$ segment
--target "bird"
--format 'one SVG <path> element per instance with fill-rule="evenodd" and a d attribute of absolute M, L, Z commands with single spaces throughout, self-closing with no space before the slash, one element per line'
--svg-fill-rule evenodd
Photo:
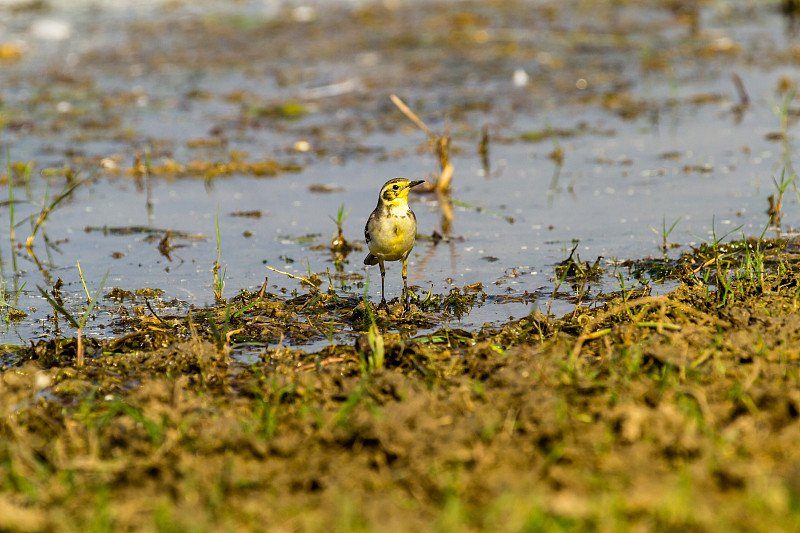
<path fill-rule="evenodd" d="M 410 189 L 424 183 L 424 179 L 413 181 L 403 178 L 397 178 L 387 181 L 380 190 L 377 206 L 370 215 L 365 226 L 365 238 L 369 251 L 363 262 L 368 266 L 379 265 L 381 276 L 381 305 L 386 307 L 385 292 L 385 261 L 402 261 L 404 308 L 408 311 L 407 264 L 409 255 L 415 243 L 417 224 L 415 215 L 408 205 L 408 196 Z"/>

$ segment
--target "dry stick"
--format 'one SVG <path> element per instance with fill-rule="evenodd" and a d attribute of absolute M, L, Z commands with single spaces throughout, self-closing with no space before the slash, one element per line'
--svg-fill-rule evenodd
<path fill-rule="evenodd" d="M 279 342 L 274 355 L 279 356 L 281 351 L 284 339 L 284 332 L 282 329 L 281 332 Z"/>
<path fill-rule="evenodd" d="M 137 336 L 141 334 L 141 331 L 137 330 L 130 333 L 124 335 L 120 337 L 116 337 L 108 342 L 103 349 L 112 352 L 120 345 L 126 341 Z"/>
<path fill-rule="evenodd" d="M 236 334 L 241 333 L 246 328 L 237 328 L 239 329 L 232 330 L 226 333 L 225 338 L 226 336 L 226 342 L 231 345 L 231 337 Z"/>
<path fill-rule="evenodd" d="M 444 164 L 438 183 L 437 181 L 437 189 L 443 191 L 449 190 L 451 180 L 454 168 L 449 161 Z"/>
<path fill-rule="evenodd" d="M 260 290 L 258 298 L 261 299 L 263 299 L 267 286 L 268 282 L 268 277 L 265 277 L 265 280 Z"/>
<path fill-rule="evenodd" d="M 320 367 L 347 361 L 344 357 L 338 356 L 331 356 L 324 359 L 319 362 Z M 303 371 L 312 370 L 317 367 L 317 363 L 306 363 L 296 368 L 295 371 Z"/>
<path fill-rule="evenodd" d="M 574 320 L 576 316 L 585 294 L 584 290 L 585 290 L 587 280 L 588 276 L 584 276 L 582 282 L 581 289 L 580 287 L 579 292 L 572 315 L 572 320 Z"/>
<path fill-rule="evenodd" d="M 150 310 L 152 314 L 156 319 L 163 324 L 167 325 L 165 321 L 158 315 L 151 305 L 148 299 L 146 297 L 145 299 L 146 305 L 149 310 Z"/>
<path fill-rule="evenodd" d="M 452 176 L 454 170 L 448 159 L 448 153 L 449 137 L 446 132 L 443 136 L 436 135 L 396 94 L 391 94 L 390 98 L 400 111 L 404 114 L 428 136 L 431 141 L 435 143 L 436 147 L 436 153 L 439 157 L 441 168 L 441 173 L 436 185 L 437 191 L 445 191 L 449 190 L 450 183 Z"/>
<path fill-rule="evenodd" d="M 77 328 L 77 366 L 81 368 L 84 364 L 84 354 L 82 342 L 82 328 Z"/>
<path fill-rule="evenodd" d="M 681 326 L 667 322 L 647 321 L 643 321 L 641 322 L 634 322 L 633 325 L 643 328 L 651 328 L 655 329 L 659 333 L 663 333 L 664 330 L 673 331 L 679 331 L 682 329 Z"/>
<path fill-rule="evenodd" d="M 269 266 L 265 267 L 269 269 L 289 277 L 295 279 L 302 281 L 310 285 L 311 289 L 315 292 L 319 292 L 319 289 L 307 278 L 303 276 L 297 276 L 287 272 L 281 271 Z M 266 287 L 266 281 L 265 284 Z"/>
<path fill-rule="evenodd" d="M 702 270 L 714 263 L 718 262 L 719 258 L 724 258 L 734 255 L 732 254 L 724 254 L 719 257 L 715 257 L 708 260 L 698 267 L 690 271 L 694 276 Z"/>
<path fill-rule="evenodd" d="M 430 130 L 427 126 L 399 97 L 391 93 L 390 98 L 395 105 L 413 122 L 429 136 L 433 139 L 438 139 L 439 137 Z"/>
<path fill-rule="evenodd" d="M 439 158 L 442 171 L 437 182 L 437 190 L 448 192 L 449 190 L 451 178 L 454 170 L 449 161 L 449 147 L 450 143 L 448 118 L 445 116 L 445 127 L 444 134 L 436 139 L 436 153 Z"/>
<path fill-rule="evenodd" d="M 50 208 L 48 206 L 44 206 L 37 219 L 33 229 L 32 233 L 26 240 L 26 248 L 29 253 L 32 253 L 32 246 L 34 238 L 39 227 L 44 221 L 50 212 Z"/>

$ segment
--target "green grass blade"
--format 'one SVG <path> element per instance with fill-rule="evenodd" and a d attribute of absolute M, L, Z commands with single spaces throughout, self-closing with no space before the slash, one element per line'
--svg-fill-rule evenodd
<path fill-rule="evenodd" d="M 13 187 L 13 181 L 11 172 L 10 157 L 10 147 L 7 146 L 7 176 L 8 182 L 9 200 L 10 222 L 10 236 L 12 243 L 15 239 L 14 208 Z"/>
<path fill-rule="evenodd" d="M 69 312 L 68 312 L 45 291 L 44 289 L 37 285 L 37 288 L 42 295 L 50 304 L 56 312 L 60 313 L 69 321 L 71 325 L 77 329 L 80 329 L 81 327 L 78 322 L 72 316 Z"/>
<path fill-rule="evenodd" d="M 87 308 L 82 317 L 80 323 L 79 328 L 83 328 L 88 317 L 91 311 L 96 303 L 99 296 L 105 284 L 108 275 L 110 271 L 109 269 L 104 276 L 95 294 L 90 301 Z"/>

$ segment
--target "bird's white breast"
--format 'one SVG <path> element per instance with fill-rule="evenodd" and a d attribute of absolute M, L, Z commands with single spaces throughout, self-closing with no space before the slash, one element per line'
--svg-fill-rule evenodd
<path fill-rule="evenodd" d="M 388 210 L 388 216 L 384 224 L 375 223 L 371 225 L 370 230 L 371 239 L 368 245 L 372 254 L 386 261 L 394 261 L 402 259 L 409 253 L 415 242 L 416 230 L 416 219 L 405 204 L 401 206 L 391 206 Z"/>

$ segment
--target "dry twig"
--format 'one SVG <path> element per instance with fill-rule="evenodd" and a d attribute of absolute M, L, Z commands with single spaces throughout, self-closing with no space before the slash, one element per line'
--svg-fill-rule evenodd
<path fill-rule="evenodd" d="M 454 169 L 449 160 L 449 150 L 450 138 L 447 130 L 442 136 L 435 134 L 396 94 L 391 94 L 390 98 L 400 111 L 404 114 L 428 136 L 430 144 L 433 145 L 433 151 L 439 159 L 441 170 L 439 177 L 436 182 L 435 189 L 439 192 L 448 192 L 450 188 L 450 183 Z"/>

